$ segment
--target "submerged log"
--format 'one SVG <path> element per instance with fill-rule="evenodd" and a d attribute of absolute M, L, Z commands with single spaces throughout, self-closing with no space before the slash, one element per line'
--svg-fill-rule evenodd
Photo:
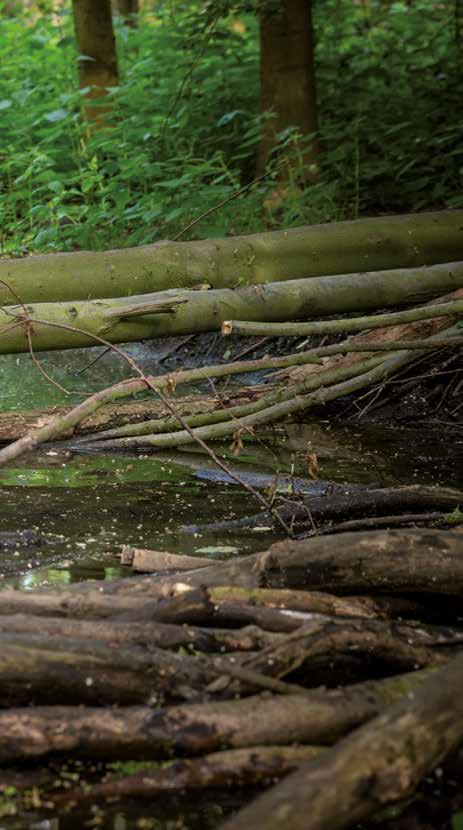
<path fill-rule="evenodd" d="M 220 330 L 225 319 L 280 321 L 324 314 L 338 314 L 420 302 L 463 287 L 463 263 L 459 261 L 422 268 L 399 268 L 389 271 L 376 271 L 307 279 L 292 280 L 242 288 L 205 291 L 177 291 L 126 298 L 60 303 L 45 303 L 27 306 L 28 325 L 32 327 L 32 344 L 36 351 L 74 348 L 98 345 L 96 338 L 103 338 L 105 342 L 120 343 L 158 337 Z M 0 353 L 29 352 L 28 326 L 24 322 L 24 309 L 16 304 L 0 308 Z M 173 313 L 122 317 L 122 311 L 127 309 L 127 302 L 136 311 L 138 305 L 143 309 L 150 300 L 157 301 L 165 300 L 185 300 Z M 114 316 L 119 309 L 120 316 Z"/>
<path fill-rule="evenodd" d="M 316 494 L 299 502 L 294 501 L 279 508 L 280 515 L 293 526 L 304 525 L 313 528 L 313 522 L 331 521 L 346 518 L 364 518 L 370 516 L 378 517 L 393 512 L 397 513 L 421 510 L 425 512 L 431 509 L 450 512 L 459 506 L 463 497 L 460 491 L 449 488 L 428 487 L 417 485 L 407 485 L 396 488 L 357 488 L 354 484 L 350 491 L 348 486 L 320 496 Z M 259 514 L 238 519 L 201 526 L 188 526 L 187 530 L 205 530 L 214 532 L 244 528 L 274 525 L 274 518 L 269 511 L 264 511 Z"/>
<path fill-rule="evenodd" d="M 185 242 L 163 242 L 137 248 L 97 252 L 58 253 L 0 261 L 0 278 L 11 286 L 24 302 L 62 301 L 149 293 L 176 287 L 191 287 L 205 281 L 215 288 L 282 280 L 360 271 L 413 267 L 460 259 L 463 249 L 462 210 L 363 219 L 236 237 Z M 0 289 L 1 304 L 11 302 L 11 295 L 3 285 Z"/>
<path fill-rule="evenodd" d="M 385 807 L 411 795 L 423 777 L 463 740 L 463 656 L 460 656 L 380 716 L 358 730 L 314 761 L 305 763 L 281 783 L 242 810 L 223 825 L 223 830 L 247 830 L 251 827 L 264 827 L 268 830 L 338 830 L 355 825 Z"/>
<path fill-rule="evenodd" d="M 95 412 L 88 415 L 77 428 L 79 433 L 84 435 L 93 431 L 129 424 L 142 423 L 145 419 L 163 418 L 169 415 L 169 410 L 161 401 L 148 399 L 142 401 L 120 402 L 113 404 L 109 403 L 105 404 Z M 51 418 L 63 416 L 74 408 L 70 406 L 54 406 L 46 409 L 41 409 L 7 412 L 0 412 L 0 443 L 16 440 L 26 435 L 32 430 L 39 429 L 49 422 Z M 190 396 L 186 395 L 175 400 L 176 408 L 182 416 L 210 412 L 219 405 L 216 396 L 198 394 Z M 63 438 L 72 436 L 75 430 L 73 426 L 61 433 Z"/>

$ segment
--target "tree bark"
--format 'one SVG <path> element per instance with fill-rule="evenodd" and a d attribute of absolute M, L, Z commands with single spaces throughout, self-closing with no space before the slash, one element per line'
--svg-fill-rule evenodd
<path fill-rule="evenodd" d="M 80 87 L 88 90 L 86 94 L 85 114 L 89 120 L 97 124 L 103 122 L 107 108 L 100 105 L 92 105 L 92 102 L 107 95 L 108 88 L 118 86 L 119 78 L 115 38 L 113 29 L 110 0 L 73 0 L 73 7 L 74 23 L 78 52 L 78 70 Z"/>
<path fill-rule="evenodd" d="M 258 166 L 258 173 L 263 174 L 279 134 L 292 126 L 304 137 L 314 134 L 318 129 L 317 115 L 314 51 L 314 35 L 312 21 L 312 0 L 283 0 L 277 3 L 271 2 L 266 4 L 260 14 L 260 57 L 261 99 L 260 106 L 262 114 L 271 113 L 270 117 L 263 120 Z M 315 164 L 319 151 L 318 138 L 314 136 L 310 149 L 305 148 L 301 158 L 306 165 Z M 288 167 L 297 172 L 300 161 L 297 157 L 297 143 L 290 148 L 295 157 L 287 159 Z"/>
<path fill-rule="evenodd" d="M 335 545 L 329 536 L 317 537 L 301 540 L 286 540 L 272 545 L 266 552 L 240 558 L 236 561 L 224 562 L 181 575 L 181 582 L 192 587 L 201 585 L 210 587 L 229 585 L 246 588 L 264 587 L 305 589 L 340 594 L 358 593 L 401 594 L 426 593 L 451 597 L 463 597 L 463 579 L 462 534 L 458 532 L 425 529 L 415 530 L 372 531 L 365 533 L 344 533 L 337 536 Z M 164 585 L 173 584 L 178 581 L 175 577 L 162 580 Z M 105 592 L 113 590 L 109 584 Z"/>
<path fill-rule="evenodd" d="M 100 252 L 62 253 L 0 260 L 0 278 L 11 286 L 23 302 L 61 301 L 144 294 L 177 287 L 189 287 L 206 282 L 213 288 L 231 288 L 242 285 L 344 273 L 415 267 L 463 259 L 463 210 L 364 219 L 304 227 L 246 236 L 188 242 L 163 242 L 138 248 Z M 0 284 L 0 300 L 3 305 L 16 301 L 4 286 Z"/>
<path fill-rule="evenodd" d="M 408 694 L 430 676 L 429 669 L 334 690 L 324 690 L 291 695 L 291 700 L 284 696 L 257 695 L 240 700 L 176 706 L 160 710 L 145 706 L 118 708 L 91 708 L 67 706 L 39 707 L 0 711 L 0 764 L 65 753 L 66 757 L 113 760 L 132 759 L 170 759 L 174 755 L 200 755 L 220 750 L 261 745 L 285 745 L 292 743 L 328 746 L 360 724 L 379 714 L 387 704 Z"/>
<path fill-rule="evenodd" d="M 146 419 L 166 418 L 170 413 L 161 401 L 148 399 L 142 401 L 122 402 L 104 405 L 96 412 L 84 420 L 78 427 L 78 432 L 83 435 L 107 428 L 145 422 Z M 40 427 L 54 416 L 64 415 L 73 409 L 69 406 L 55 406 L 48 409 L 42 409 L 7 412 L 0 413 L 0 443 L 15 440 Z M 176 399 L 176 407 L 182 416 L 210 412 L 218 405 L 217 397 L 202 395 L 193 395 Z M 72 436 L 75 430 L 71 428 L 67 434 L 63 434 L 63 438 Z"/>
<path fill-rule="evenodd" d="M 319 755 L 323 748 L 307 746 L 268 746 L 229 750 L 213 753 L 199 759 L 187 759 L 173 762 L 165 768 L 154 770 L 146 770 L 120 778 L 115 776 L 107 778 L 104 782 L 91 787 L 77 788 L 51 799 L 55 806 L 81 805 L 89 802 L 94 803 L 102 799 L 111 800 L 124 798 L 151 799 L 164 795 L 202 790 L 209 791 L 213 789 L 248 788 L 274 783 L 299 767 L 301 763 Z"/>
<path fill-rule="evenodd" d="M 463 287 L 463 261 L 416 269 L 400 269 L 287 281 L 230 290 L 171 292 L 154 296 L 152 301 L 170 298 L 187 300 L 172 313 L 126 316 L 127 298 L 68 303 L 49 303 L 27 306 L 28 318 L 33 325 L 31 336 L 35 351 L 75 348 L 102 344 L 95 337 L 114 343 L 207 331 L 220 331 L 222 323 L 228 319 L 277 321 L 395 306 L 401 304 L 417 303 Z M 29 342 L 26 325 L 22 323 L 23 311 L 18 305 L 5 307 L 0 312 L 0 353 L 16 353 L 29 351 Z M 148 299 L 144 296 L 130 298 L 130 306 L 145 305 Z"/>
<path fill-rule="evenodd" d="M 453 750 L 463 738 L 463 656 L 460 655 L 446 667 L 427 680 L 424 684 L 370 723 L 362 727 L 315 761 L 304 763 L 299 770 L 222 825 L 223 830 L 248 830 L 252 827 L 264 827 L 269 830 L 339 830 L 356 825 L 386 806 L 411 795 L 422 778 Z"/>
<path fill-rule="evenodd" d="M 123 18 L 125 24 L 132 28 L 136 28 L 137 24 L 137 17 L 139 10 L 139 5 L 138 0 L 113 0 L 116 12 Z"/>

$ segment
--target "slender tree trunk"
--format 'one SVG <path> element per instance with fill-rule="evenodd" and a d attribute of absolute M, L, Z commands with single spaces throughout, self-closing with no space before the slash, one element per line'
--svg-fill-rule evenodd
<path fill-rule="evenodd" d="M 138 0 L 113 0 L 113 7 L 115 12 L 121 16 L 126 24 L 134 29 L 137 25 L 137 17 L 139 9 L 139 5 Z"/>
<path fill-rule="evenodd" d="M 79 81 L 81 88 L 89 88 L 87 95 L 87 102 L 106 96 L 108 87 L 118 86 L 119 80 L 116 48 L 112 20 L 110 0 L 73 0 L 73 10 L 78 52 L 78 59 Z M 106 108 L 92 106 L 87 103 L 85 110 L 88 119 L 97 122 L 101 120 Z"/>
<path fill-rule="evenodd" d="M 260 172 L 264 171 L 278 134 L 288 127 L 294 127 L 305 136 L 316 132 L 318 125 L 317 119 L 314 53 L 314 38 L 312 22 L 312 0 L 283 0 L 279 3 L 272 3 L 261 12 L 260 23 L 261 99 L 261 112 L 272 112 L 274 117 L 264 120 L 258 166 Z M 310 150 L 303 155 L 303 162 L 315 165 L 319 150 L 318 140 L 314 139 Z"/>

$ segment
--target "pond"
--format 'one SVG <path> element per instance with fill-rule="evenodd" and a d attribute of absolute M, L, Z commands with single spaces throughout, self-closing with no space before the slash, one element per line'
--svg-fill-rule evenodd
<path fill-rule="evenodd" d="M 280 535 L 269 528 L 221 533 L 206 530 L 188 531 L 190 525 L 213 523 L 258 512 L 260 508 L 247 491 L 235 483 L 215 479 L 213 463 L 199 447 L 179 452 L 109 454 L 101 452 L 79 452 L 62 442 L 43 447 L 0 469 L 0 586 L 28 590 L 42 586 L 62 586 L 91 579 L 111 579 L 132 573 L 119 562 L 123 544 L 215 559 L 263 550 Z M 293 477 L 308 479 L 308 453 L 317 453 L 321 479 L 339 483 L 373 483 L 380 486 L 407 484 L 444 485 L 463 488 L 463 436 L 455 430 L 449 432 L 441 423 L 423 427 L 332 422 L 318 419 L 263 429 L 236 456 L 228 443 L 213 448 L 241 478 L 259 472 L 264 480 L 286 486 Z M 39 805 L 21 816 L 8 815 L 8 803 L 0 804 L 0 829 L 59 830 L 84 826 L 123 830 L 196 830 L 216 827 L 240 801 L 239 794 L 224 794 L 210 798 L 143 803 L 124 803 L 84 815 L 61 816 L 43 812 Z M 26 397 L 28 406 L 50 403 L 41 393 L 30 391 Z M 29 544 L 23 546 L 10 535 L 27 530 Z M 53 393 L 54 402 L 61 402 L 60 396 Z M 121 379 L 117 372 L 110 380 Z"/>

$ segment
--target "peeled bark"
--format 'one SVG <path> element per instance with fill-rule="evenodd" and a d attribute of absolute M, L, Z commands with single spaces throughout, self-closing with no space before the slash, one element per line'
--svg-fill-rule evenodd
<path fill-rule="evenodd" d="M 420 302 L 463 287 L 463 261 L 417 269 L 401 269 L 280 282 L 231 290 L 181 292 L 164 296 L 186 300 L 175 312 L 168 313 L 125 317 L 123 311 L 127 309 L 127 299 L 103 300 L 68 303 L 47 303 L 26 307 L 32 325 L 32 344 L 36 351 L 73 348 L 100 344 L 92 336 L 113 343 L 135 341 L 157 337 L 221 330 L 221 325 L 227 318 L 276 321 L 386 307 Z M 29 351 L 29 342 L 26 325 L 21 322 L 23 311 L 19 306 L 10 306 L 0 310 L 0 353 L 16 353 Z M 146 304 L 146 297 L 132 297 L 130 305 Z M 114 313 L 120 309 L 120 318 Z"/>
<path fill-rule="evenodd" d="M 463 210 L 363 219 L 236 237 L 188 242 L 163 242 L 138 248 L 96 252 L 62 253 L 0 260 L 0 279 L 8 283 L 25 303 L 51 301 L 85 300 L 96 297 L 105 298 L 149 293 L 172 288 L 189 287 L 206 282 L 213 288 L 233 288 L 237 286 L 344 273 L 415 267 L 463 259 Z M 0 300 L 2 304 L 14 302 L 9 291 L 0 284 Z"/>
<path fill-rule="evenodd" d="M 264 5 L 260 15 L 260 40 L 261 112 L 272 116 L 263 120 L 258 169 L 260 173 L 264 172 L 270 155 L 274 147 L 279 133 L 292 127 L 306 137 L 318 132 L 314 53 L 314 35 L 312 21 L 312 0 L 283 0 L 283 2 Z M 303 160 L 306 164 L 315 163 L 319 150 L 318 140 L 315 136 L 310 149 L 304 148 Z M 295 167 L 295 158 L 288 160 L 288 167 Z M 296 156 L 297 147 L 292 145 L 291 151 Z"/>
<path fill-rule="evenodd" d="M 88 118 L 95 123 L 102 122 L 108 107 L 92 106 L 91 102 L 106 96 L 109 88 L 118 86 L 119 80 L 115 39 L 112 22 L 111 7 L 110 0 L 73 0 L 73 8 L 74 22 L 78 51 L 78 70 L 80 87 L 88 90 L 85 94 L 86 100 L 85 113 Z"/>
<path fill-rule="evenodd" d="M 223 830 L 248 830 L 252 827 L 264 827 L 268 830 L 338 830 L 356 825 L 383 808 L 411 795 L 423 777 L 463 740 L 463 656 L 460 655 L 446 667 L 427 680 L 422 687 L 411 692 L 382 715 L 356 731 L 318 759 L 303 764 L 300 769 L 222 825 Z"/>

